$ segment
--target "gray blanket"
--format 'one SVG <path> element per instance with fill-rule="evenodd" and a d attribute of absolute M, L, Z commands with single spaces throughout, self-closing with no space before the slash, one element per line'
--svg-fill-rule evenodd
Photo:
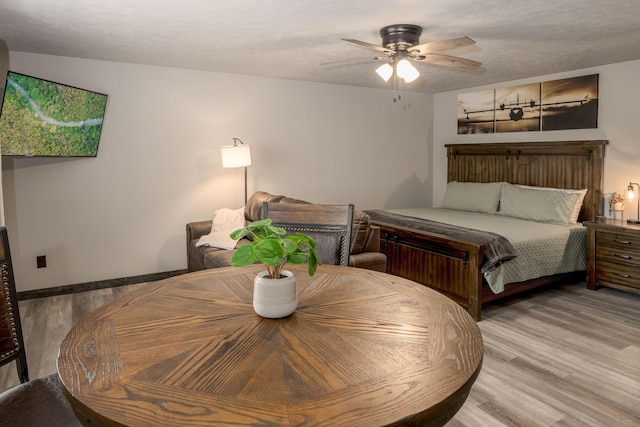
<path fill-rule="evenodd" d="M 517 252 L 509 240 L 498 234 L 423 219 L 393 213 L 381 210 L 367 210 L 366 212 L 370 217 L 371 223 L 385 224 L 391 226 L 401 227 L 413 230 L 429 232 L 445 236 L 454 240 L 462 240 L 472 243 L 485 246 L 484 259 L 481 269 L 482 273 L 492 272 L 501 264 L 516 257 Z"/>

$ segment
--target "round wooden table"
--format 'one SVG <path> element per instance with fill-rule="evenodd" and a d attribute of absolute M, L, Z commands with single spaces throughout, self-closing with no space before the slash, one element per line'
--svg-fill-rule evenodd
<path fill-rule="evenodd" d="M 88 425 L 167 426 L 254 425 L 313 425 L 348 426 L 401 425 L 444 425 L 463 404 L 482 366 L 483 346 L 480 330 L 469 314 L 450 299 L 420 284 L 383 273 L 349 267 L 321 266 L 313 277 L 308 277 L 305 266 L 287 266 L 296 273 L 299 304 L 295 314 L 283 319 L 264 319 L 255 314 L 252 307 L 253 277 L 263 266 L 215 269 L 173 277 L 135 290 L 90 313 L 73 327 L 61 344 L 57 368 L 67 396 L 80 419 Z"/>

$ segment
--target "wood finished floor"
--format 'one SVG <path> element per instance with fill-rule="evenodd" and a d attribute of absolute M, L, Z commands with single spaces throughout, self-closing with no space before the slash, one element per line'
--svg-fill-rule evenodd
<path fill-rule="evenodd" d="M 548 426 L 640 426 L 640 296 L 608 288 L 589 292 L 582 283 L 564 285 L 527 294 L 490 305 L 483 312 L 483 321 L 479 323 L 484 339 L 484 360 L 482 370 L 465 404 L 446 427 Z M 19 305 L 25 336 L 29 368 L 31 379 L 56 372 L 55 361 L 59 344 L 73 324 L 86 313 L 128 291 L 145 285 L 137 284 L 108 289 L 22 301 Z M 19 384 L 14 362 L 0 368 L 0 391 Z"/>

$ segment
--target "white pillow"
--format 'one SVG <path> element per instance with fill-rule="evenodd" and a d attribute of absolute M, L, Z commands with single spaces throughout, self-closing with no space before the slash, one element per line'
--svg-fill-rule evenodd
<path fill-rule="evenodd" d="M 574 210 L 575 206 L 580 194 L 576 192 L 570 193 L 559 191 L 550 191 L 538 189 L 534 189 L 508 184 L 503 186 L 500 202 L 500 210 L 497 214 L 540 222 L 567 225 Z"/>
<path fill-rule="evenodd" d="M 496 214 L 503 184 L 502 182 L 483 183 L 471 182 L 462 182 L 452 181 L 447 184 L 445 196 L 441 207 L 449 209 Z"/>
<path fill-rule="evenodd" d="M 234 209 L 223 208 L 215 211 L 210 234 L 201 237 L 196 244 L 197 247 L 204 246 L 208 246 L 226 249 L 235 249 L 237 241 L 230 238 L 230 233 L 245 226 L 244 208 Z"/>
<path fill-rule="evenodd" d="M 540 190 L 551 191 L 558 191 L 566 193 L 578 193 L 579 195 L 573 210 L 569 219 L 569 224 L 576 224 L 579 218 L 579 215 L 583 204 L 584 198 L 588 190 L 589 189 L 562 189 L 547 187 L 538 187 L 532 186 L 518 185 L 518 187 L 525 188 Z"/>

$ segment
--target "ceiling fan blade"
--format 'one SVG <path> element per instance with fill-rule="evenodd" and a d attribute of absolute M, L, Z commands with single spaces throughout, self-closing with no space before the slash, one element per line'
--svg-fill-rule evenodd
<path fill-rule="evenodd" d="M 438 52 L 446 50 L 459 48 L 475 44 L 475 41 L 467 37 L 460 37 L 460 38 L 438 41 L 430 42 L 419 45 L 413 46 L 407 49 L 409 52 L 423 55 L 427 53 Z"/>
<path fill-rule="evenodd" d="M 458 57 L 440 54 L 428 53 L 412 59 L 419 62 L 431 63 L 434 64 L 444 66 L 460 68 L 472 70 L 477 68 L 481 66 L 480 62 Z"/>
<path fill-rule="evenodd" d="M 369 63 L 380 60 L 387 59 L 387 57 L 378 56 L 374 57 L 365 59 L 356 59 L 346 60 L 334 61 L 321 63 L 318 65 L 330 65 L 328 66 L 334 65 L 338 66 L 339 65 L 355 65 Z"/>
<path fill-rule="evenodd" d="M 379 51 L 384 53 L 388 55 L 390 55 L 394 53 L 395 52 L 391 50 L 374 44 L 353 39 L 348 39 L 342 38 L 342 40 L 351 43 L 367 48 Z"/>

